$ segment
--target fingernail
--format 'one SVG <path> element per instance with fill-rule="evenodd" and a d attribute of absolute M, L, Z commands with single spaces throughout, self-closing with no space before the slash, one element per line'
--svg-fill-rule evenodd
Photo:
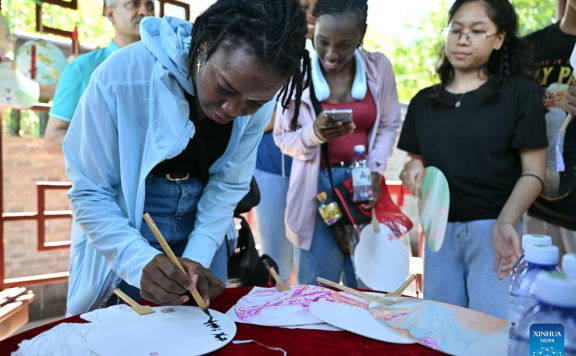
<path fill-rule="evenodd" d="M 210 304 L 210 300 L 209 299 L 205 299 L 205 303 L 208 308 Z"/>
<path fill-rule="evenodd" d="M 194 284 L 196 284 L 198 279 L 198 274 L 194 274 L 193 277 L 192 281 L 193 281 Z"/>
<path fill-rule="evenodd" d="M 189 297 L 187 296 L 185 296 L 183 300 L 183 303 L 185 303 L 189 301 Z"/>

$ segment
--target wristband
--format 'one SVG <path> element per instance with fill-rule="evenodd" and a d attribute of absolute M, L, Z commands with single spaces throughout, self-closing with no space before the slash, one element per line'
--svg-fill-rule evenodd
<path fill-rule="evenodd" d="M 528 173 L 523 173 L 525 174 L 521 174 L 520 178 L 526 176 L 530 176 L 535 178 L 540 182 L 542 186 L 542 191 L 544 188 L 544 181 L 538 176 L 534 174 Z"/>

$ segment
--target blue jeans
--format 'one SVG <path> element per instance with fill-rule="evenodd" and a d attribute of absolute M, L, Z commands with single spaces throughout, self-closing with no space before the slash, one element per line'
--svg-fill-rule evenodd
<path fill-rule="evenodd" d="M 492 237 L 492 227 L 496 220 L 476 220 L 478 221 L 448 223 L 443 244 L 439 252 L 434 253 L 425 244 L 424 273 L 424 298 L 473 309 L 508 321 L 509 297 L 509 282 L 506 277 L 502 282 L 498 278 L 498 274 L 493 271 L 495 255 Z M 516 231 L 521 234 L 522 221 L 516 225 Z"/>
<path fill-rule="evenodd" d="M 334 237 L 318 212 L 316 212 L 316 218 L 311 249 L 308 251 L 298 248 L 296 250 L 297 280 L 299 284 L 317 284 L 316 278 L 321 277 L 338 282 L 343 273 L 343 280 L 346 285 L 354 288 L 357 287 L 357 283 L 352 262 L 350 256 L 342 253 Z M 328 170 L 324 169 L 319 172 L 318 193 L 325 191 L 329 199 L 333 199 L 333 193 L 327 171 Z M 332 172 L 335 186 L 341 183 L 352 176 L 350 168 L 332 168 Z"/>
<path fill-rule="evenodd" d="M 146 190 L 144 212 L 149 213 L 176 256 L 181 257 L 186 247 L 190 235 L 194 227 L 198 204 L 204 189 L 204 184 L 198 179 L 191 179 L 179 181 L 174 181 L 149 175 L 146 179 Z M 226 285 L 227 278 L 227 264 L 228 258 L 227 254 L 226 241 L 224 241 L 216 253 L 210 267 L 211 272 Z M 149 242 L 151 246 L 163 252 L 163 250 L 147 224 L 143 221 L 140 233 Z M 136 300 L 141 299 L 139 288 L 129 285 L 123 280 L 118 288 Z M 113 295 L 111 304 L 117 304 Z M 234 246 L 230 247 L 233 252 Z M 110 305 L 111 300 L 106 304 Z"/>
<path fill-rule="evenodd" d="M 278 273 L 282 280 L 287 283 L 291 276 L 294 263 L 294 246 L 287 240 L 284 219 L 286 207 L 286 199 L 289 183 L 289 177 L 283 177 L 280 175 L 256 169 L 255 176 L 261 192 L 261 201 L 254 209 L 256 217 L 256 226 L 261 245 L 261 253 L 270 256 L 277 264 L 279 269 Z"/>

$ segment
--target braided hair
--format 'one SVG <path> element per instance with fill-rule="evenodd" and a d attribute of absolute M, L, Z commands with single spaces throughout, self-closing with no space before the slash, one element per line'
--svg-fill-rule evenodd
<path fill-rule="evenodd" d="M 358 15 L 359 25 L 363 32 L 365 32 L 367 27 L 368 5 L 367 0 L 318 0 L 314 7 L 313 16 L 316 19 L 323 15 L 330 15 L 334 16 L 343 15 L 347 15 L 351 13 Z"/>
<path fill-rule="evenodd" d="M 293 73 L 290 79 L 283 85 L 278 96 L 283 108 L 287 108 L 291 97 L 295 94 L 295 110 L 291 123 L 292 129 L 296 128 L 299 114 L 302 92 L 309 85 L 310 71 L 310 56 L 305 47 L 305 38 L 307 31 L 306 17 L 297 0 L 218 0 L 203 13 L 197 17 L 192 30 L 192 38 L 190 50 L 188 55 L 190 60 L 190 72 L 192 73 L 195 59 L 201 50 L 201 46 L 207 43 L 207 47 L 204 52 L 206 62 L 224 41 L 247 47 L 265 64 L 271 65 L 283 73 Z"/>
<path fill-rule="evenodd" d="M 481 1 L 485 6 L 486 12 L 489 18 L 493 21 L 497 28 L 497 33 L 506 33 L 506 37 L 500 50 L 494 50 L 487 62 L 480 68 L 490 76 L 495 77 L 496 84 L 494 89 L 490 92 L 486 93 L 489 99 L 493 99 L 497 98 L 504 87 L 508 79 L 514 75 L 521 75 L 531 78 L 535 78 L 536 68 L 536 64 L 533 53 L 529 44 L 526 40 L 520 37 L 518 31 L 518 18 L 515 10 L 512 4 L 507 0 L 457 0 L 450 9 L 448 22 L 449 24 L 455 14 L 464 4 L 475 1 Z M 441 82 L 432 93 L 433 102 L 437 104 L 441 101 L 441 97 L 446 87 L 454 78 L 454 68 L 444 53 L 441 65 L 436 69 Z"/>

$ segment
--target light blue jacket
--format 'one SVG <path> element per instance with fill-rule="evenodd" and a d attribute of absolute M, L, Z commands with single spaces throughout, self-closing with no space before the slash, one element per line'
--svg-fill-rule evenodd
<path fill-rule="evenodd" d="M 72 314 L 82 313 L 95 308 L 111 295 L 113 286 L 122 279 L 139 288 L 143 269 L 158 252 L 140 234 L 145 196 L 145 178 L 158 163 L 178 155 L 186 146 L 196 130 L 189 119 L 189 107 L 183 91 L 193 94 L 193 84 L 188 78 L 188 54 L 192 24 L 175 18 L 166 17 L 162 19 L 147 17 L 141 23 L 141 41 L 119 50 L 109 57 L 95 72 L 74 116 L 63 146 L 68 176 L 74 186 L 68 192 L 75 223 L 80 226 L 77 236 L 73 236 L 73 255 L 68 295 L 68 311 Z M 255 167 L 257 148 L 266 127 L 270 120 L 275 103 L 271 101 L 252 116 L 238 117 L 233 123 L 232 134 L 226 152 L 209 168 L 210 178 L 199 202 L 195 226 L 183 256 L 200 263 L 208 268 L 217 249 L 223 243 L 226 233 L 235 234 L 232 219 L 237 202 L 249 191 L 249 184 Z"/>

